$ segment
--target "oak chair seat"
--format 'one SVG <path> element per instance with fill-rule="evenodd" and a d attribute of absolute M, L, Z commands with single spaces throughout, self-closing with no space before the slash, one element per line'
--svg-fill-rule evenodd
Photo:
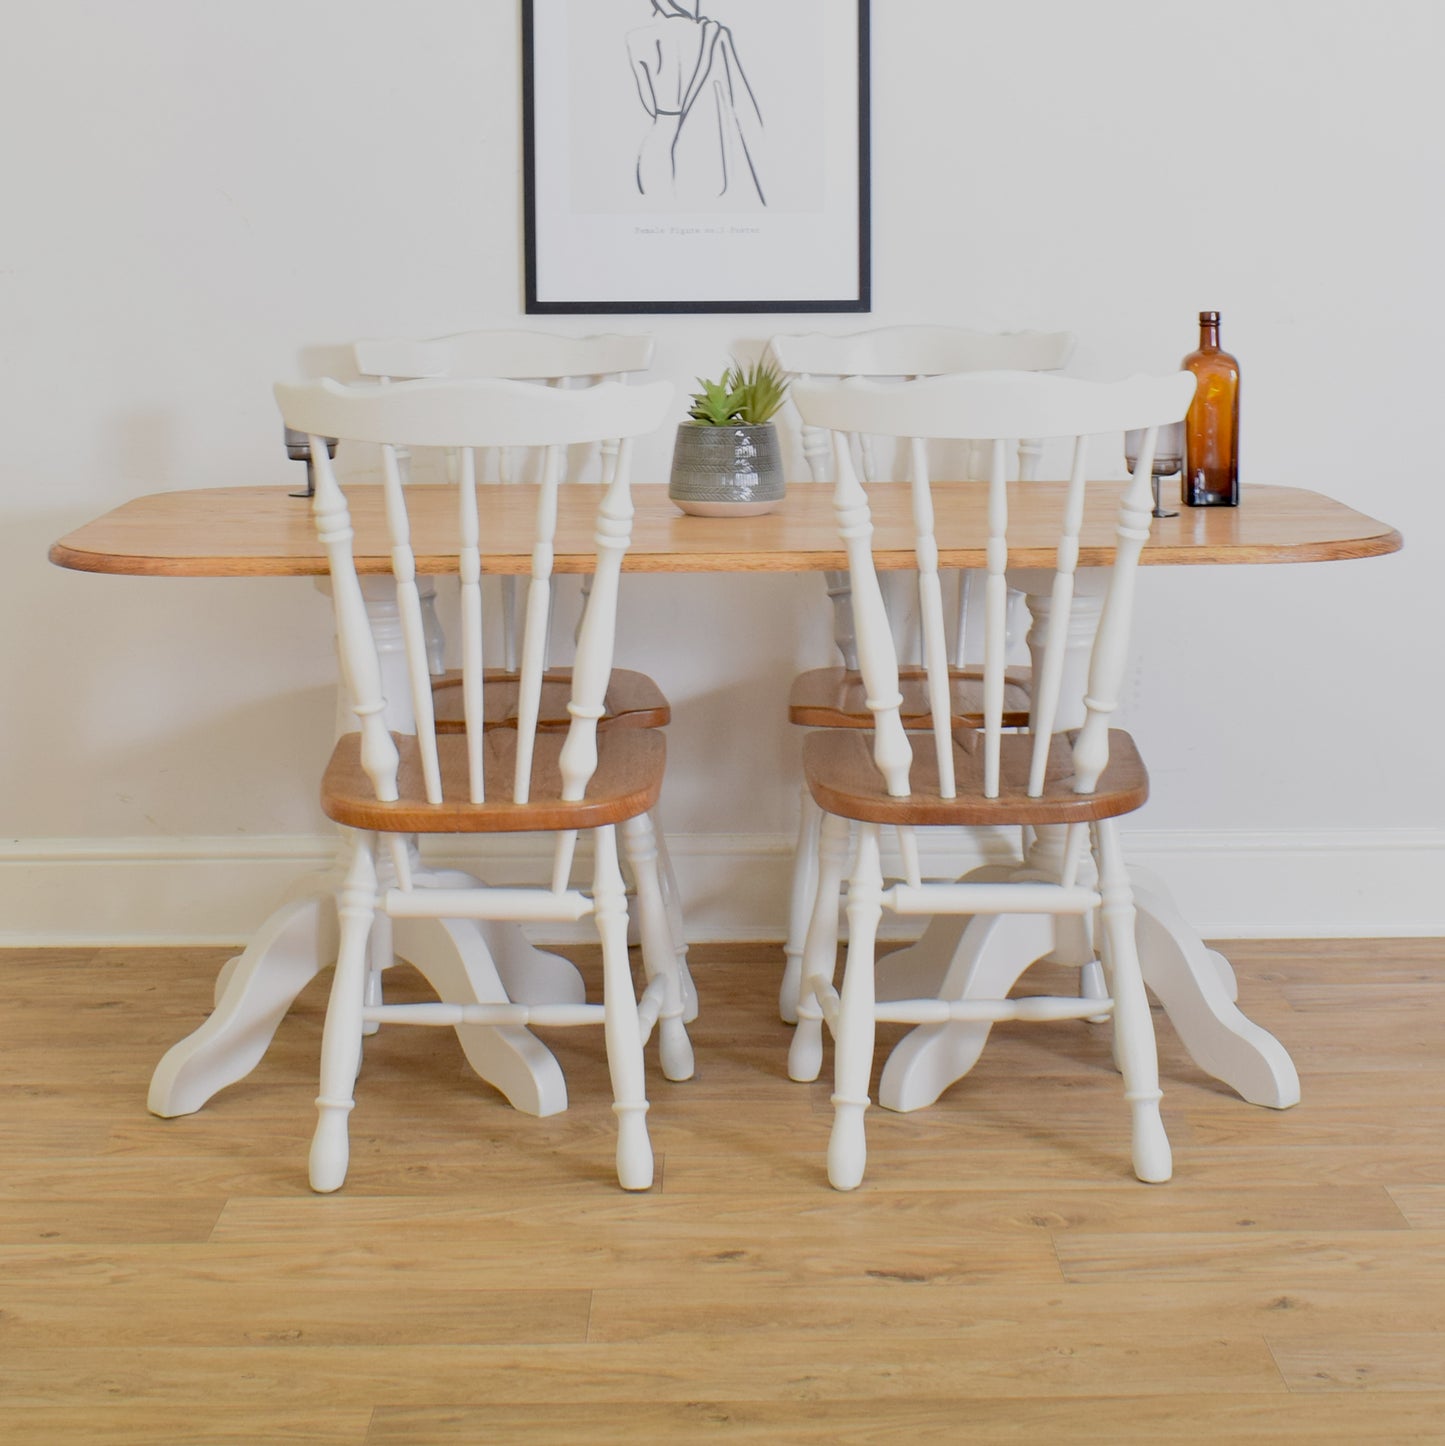
<path fill-rule="evenodd" d="M 513 727 L 486 731 L 484 747 L 485 804 L 470 803 L 465 733 L 438 734 L 437 745 L 443 798 L 438 804 L 426 800 L 419 745 L 415 736 L 392 733 L 399 755 L 396 801 L 381 802 L 361 762 L 361 734 L 346 734 L 338 741 L 323 777 L 321 801 L 326 816 L 347 827 L 389 833 L 495 833 L 588 829 L 617 824 L 652 810 L 660 796 L 666 756 L 665 736 L 654 729 L 621 729 L 599 734 L 597 768 L 581 801 L 562 801 L 561 753 L 567 738 L 565 730 L 536 735 L 529 802 L 517 803 L 510 798 L 519 740 Z"/>
<path fill-rule="evenodd" d="M 629 670 L 613 669 L 604 699 L 605 714 L 599 721 L 599 728 L 663 728 L 671 721 L 670 705 L 660 686 L 647 674 Z M 485 728 L 516 729 L 521 676 L 499 669 L 486 669 L 484 679 Z M 542 676 L 538 730 L 566 730 L 570 723 L 568 709 L 573 682 L 570 668 L 549 668 Z M 433 679 L 433 692 L 436 726 L 439 733 L 464 732 L 462 670 L 449 670 Z"/>
<path fill-rule="evenodd" d="M 795 677 L 788 697 L 788 719 L 791 724 L 812 728 L 871 729 L 874 717 L 866 705 L 866 689 L 860 672 L 839 666 L 808 670 Z M 951 709 L 954 726 L 976 726 L 983 716 L 982 669 L 978 667 L 953 667 L 949 669 Z M 905 729 L 918 730 L 931 726 L 926 669 L 900 668 L 901 716 Z M 1003 705 L 1005 727 L 1027 727 L 1030 703 L 1030 669 L 1014 668 L 1007 670 Z"/>
<path fill-rule="evenodd" d="M 871 735 L 859 731 L 831 730 L 812 733 L 804 740 L 803 765 L 806 782 L 816 803 L 827 813 L 856 821 L 895 826 L 995 826 L 1087 823 L 1127 814 L 1142 806 L 1148 796 L 1148 773 L 1131 736 L 1122 730 L 1108 731 L 1109 760 L 1093 792 L 1084 795 L 1073 791 L 1072 737 L 1059 733 L 1051 739 L 1042 794 L 1031 798 L 1027 789 L 1034 738 L 1025 734 L 1005 735 L 1000 741 L 1000 783 L 997 797 L 984 797 L 981 735 L 970 731 L 954 738 L 953 755 L 957 797 L 940 798 L 937 758 L 930 750 L 918 748 L 910 774 L 912 793 L 904 797 L 891 796 L 873 759 Z"/>

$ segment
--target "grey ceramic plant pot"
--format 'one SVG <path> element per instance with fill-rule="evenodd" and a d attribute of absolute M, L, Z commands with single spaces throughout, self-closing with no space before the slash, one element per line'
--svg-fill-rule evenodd
<path fill-rule="evenodd" d="M 784 480 L 779 439 L 774 424 L 717 426 L 689 421 L 678 426 L 669 486 L 669 497 L 686 513 L 702 516 L 753 515 L 773 511 L 784 499 Z"/>

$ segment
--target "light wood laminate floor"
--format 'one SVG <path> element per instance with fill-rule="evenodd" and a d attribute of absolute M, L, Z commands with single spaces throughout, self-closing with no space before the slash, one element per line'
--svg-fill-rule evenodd
<path fill-rule="evenodd" d="M 907 1117 L 871 1111 L 869 1177 L 854 1195 L 834 1194 L 823 1178 L 830 1088 L 786 1081 L 787 1028 L 775 1019 L 778 947 L 697 947 L 692 956 L 703 1002 L 694 1082 L 670 1085 L 648 1069 L 659 1183 L 641 1197 L 618 1191 L 600 1032 L 550 1035 L 570 1079 L 571 1109 L 550 1121 L 518 1116 L 471 1076 L 450 1033 L 391 1027 L 367 1044 L 344 1192 L 319 1199 L 304 1184 L 325 980 L 308 989 L 255 1074 L 188 1119 L 156 1120 L 143 1107 L 156 1058 L 203 1015 L 221 950 L 0 951 L 0 1438 L 10 1446 L 130 1443 L 604 1443 L 1445 1442 L 1445 941 L 1232 943 L 1249 1014 L 1281 1039 L 1299 1066 L 1305 1101 L 1285 1114 L 1247 1106 L 1193 1068 L 1161 1021 L 1161 1059 L 1177 1176 L 1168 1186 L 1139 1185 L 1129 1172 L 1127 1119 L 1101 1030 L 1082 1023 L 1000 1029 L 977 1070 L 933 1108 Z M 416 995 L 416 976 L 393 970 L 392 993 Z M 569 950 L 595 980 L 594 955 Z"/>

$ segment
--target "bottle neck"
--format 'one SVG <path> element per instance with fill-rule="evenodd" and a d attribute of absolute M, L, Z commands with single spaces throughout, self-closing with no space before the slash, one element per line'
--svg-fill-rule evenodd
<path fill-rule="evenodd" d="M 1211 322 L 1200 322 L 1200 349 L 1219 349 L 1219 324 L 1216 320 Z"/>

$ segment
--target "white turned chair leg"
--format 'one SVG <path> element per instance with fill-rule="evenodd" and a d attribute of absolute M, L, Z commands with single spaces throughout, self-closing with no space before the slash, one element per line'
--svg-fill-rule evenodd
<path fill-rule="evenodd" d="M 779 1014 L 783 1022 L 791 1024 L 797 1021 L 804 952 L 817 889 L 818 853 L 822 814 L 806 785 L 802 788 L 799 832 L 794 852 L 787 939 L 784 946 L 785 964 L 779 992 Z"/>
<path fill-rule="evenodd" d="M 695 1066 L 693 1051 L 683 1019 L 683 1001 L 672 934 L 668 921 L 660 882 L 655 831 L 648 815 L 640 815 L 621 824 L 623 847 L 636 885 L 642 960 L 647 979 L 662 976 L 665 994 L 658 1018 L 659 1055 L 664 1077 L 675 1082 L 692 1078 Z"/>
<path fill-rule="evenodd" d="M 817 989 L 831 990 L 836 970 L 840 890 L 847 857 L 851 827 L 848 821 L 831 815 L 822 815 L 818 847 L 818 876 L 812 922 L 808 930 L 803 959 L 803 976 L 798 1000 L 796 1029 L 788 1053 L 788 1075 L 797 1082 L 810 1082 L 819 1078 L 823 1054 L 823 1016 Z"/>
<path fill-rule="evenodd" d="M 1161 1115 L 1156 1043 L 1135 940 L 1135 910 L 1115 820 L 1104 820 L 1093 826 L 1101 899 L 1100 918 L 1102 954 L 1114 1002 L 1114 1051 L 1132 1113 L 1133 1166 L 1138 1179 L 1153 1183 L 1167 1181 L 1172 1175 L 1172 1154 Z"/>
<path fill-rule="evenodd" d="M 606 1052 L 618 1124 L 617 1171 L 620 1185 L 627 1190 L 649 1189 L 653 1180 L 653 1156 L 646 1124 L 647 1105 L 640 1025 L 628 954 L 626 896 L 618 860 L 616 830 L 610 826 L 595 830 L 594 919 L 602 949 Z"/>
<path fill-rule="evenodd" d="M 650 814 L 658 862 L 658 870 L 665 910 L 677 964 L 677 970 L 683 1005 L 682 1020 L 688 1025 L 698 1017 L 699 1005 L 697 991 L 687 963 L 688 950 L 682 901 L 664 832 Z"/>
<path fill-rule="evenodd" d="M 371 834 L 355 835 L 352 860 L 338 898 L 340 941 L 323 1033 L 319 1092 L 316 1102 L 319 1117 L 310 1150 L 309 1175 L 311 1189 L 324 1194 L 338 1189 L 345 1180 L 349 1161 L 348 1117 L 354 1103 L 354 1087 L 360 1061 L 363 1023 L 362 1014 L 368 971 L 368 944 L 375 910 L 377 882 Z"/>
<path fill-rule="evenodd" d="M 365 990 L 365 1004 L 368 1009 L 384 1005 L 384 973 L 396 963 L 393 921 L 379 910 L 374 917 L 368 952 L 368 972 Z M 386 855 L 376 859 L 379 892 L 395 882 L 395 873 Z M 421 867 L 418 839 L 412 834 L 408 839 L 408 852 L 415 867 Z M 370 1038 L 380 1031 L 380 1023 L 368 1020 L 363 1026 L 363 1035 Z M 432 647 L 433 635 L 427 632 L 428 650 Z M 429 599 L 435 605 L 434 586 Z"/>
<path fill-rule="evenodd" d="M 364 1002 L 367 1008 L 379 1007 L 384 1001 L 384 971 L 394 963 L 393 939 L 390 918 L 378 913 L 373 920 L 368 946 L 368 960 Z M 367 1021 L 362 1026 L 362 1034 L 369 1037 L 376 1034 L 380 1028 L 379 1022 Z"/>
<path fill-rule="evenodd" d="M 1085 961 L 1080 970 L 1080 998 L 1103 1000 L 1109 997 L 1108 987 L 1102 966 L 1098 959 Z M 1102 1023 L 1108 1020 L 1108 1015 L 1089 1016 L 1090 1023 Z"/>
<path fill-rule="evenodd" d="M 1096 929 L 1089 917 L 1062 915 L 1054 919 L 1055 944 L 1046 957 L 1052 962 L 1079 969 L 1081 998 L 1107 1001 L 1110 995 L 1103 967 L 1097 956 Z M 1110 1021 L 1111 1015 L 1105 1012 L 1088 1018 L 1091 1023 L 1102 1024 Z"/>
<path fill-rule="evenodd" d="M 881 914 L 882 876 L 878 825 L 863 824 L 848 894 L 847 907 L 849 939 L 836 1026 L 834 1054 L 835 1086 L 832 1101 L 835 1111 L 827 1158 L 829 1182 L 838 1190 L 851 1190 L 861 1183 L 866 1165 L 865 1113 L 870 1103 L 868 1092 L 875 1042 L 875 942 Z"/>

